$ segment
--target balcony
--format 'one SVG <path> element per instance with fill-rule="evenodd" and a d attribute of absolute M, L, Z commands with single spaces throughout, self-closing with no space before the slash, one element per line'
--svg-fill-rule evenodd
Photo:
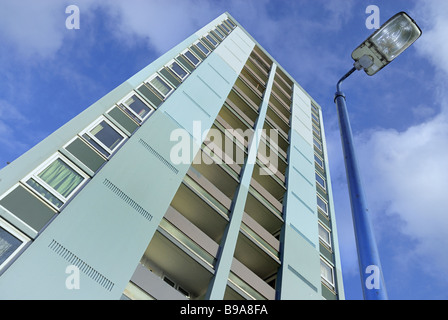
<path fill-rule="evenodd" d="M 212 241 L 207 241 L 207 237 L 198 229 L 179 214 L 171 208 L 166 218 L 163 219 L 146 250 L 141 260 L 141 265 L 150 270 L 161 278 L 167 277 L 171 285 L 187 295 L 189 299 L 199 299 L 203 298 L 206 292 L 214 271 L 213 267 L 218 245 Z M 166 299 L 176 299 L 176 294 L 171 294 Z M 152 296 L 156 296 L 158 292 L 147 292 Z"/>
<path fill-rule="evenodd" d="M 201 178 L 194 174 L 190 174 L 185 176 L 183 183 L 181 184 L 170 205 L 196 226 L 216 243 L 220 243 L 228 222 L 228 216 L 230 205 L 230 200 L 217 190 L 217 187 L 213 188 L 211 183 L 206 181 L 204 177 Z M 210 194 L 210 189 L 214 195 Z"/>

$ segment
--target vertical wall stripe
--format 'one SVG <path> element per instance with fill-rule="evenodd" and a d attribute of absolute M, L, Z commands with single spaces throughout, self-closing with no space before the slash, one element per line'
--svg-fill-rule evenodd
<path fill-rule="evenodd" d="M 248 149 L 248 156 L 241 173 L 240 182 L 233 201 L 230 216 L 230 221 L 226 229 L 218 254 L 217 261 L 215 267 L 215 273 L 211 281 L 206 295 L 206 299 L 215 300 L 222 300 L 225 293 L 228 278 L 239 233 L 240 228 L 253 171 L 256 161 L 258 147 L 260 142 L 261 134 L 254 134 Z M 270 72 L 268 81 L 261 106 L 259 110 L 259 115 L 254 128 L 256 133 L 262 131 L 265 120 L 269 101 L 277 65 L 273 62 Z"/>

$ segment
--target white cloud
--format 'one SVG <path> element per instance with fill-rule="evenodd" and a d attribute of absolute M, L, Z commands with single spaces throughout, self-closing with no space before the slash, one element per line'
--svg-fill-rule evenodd
<path fill-rule="evenodd" d="M 445 193 L 448 188 L 448 148 L 448 95 L 445 90 L 448 79 L 448 46 L 445 38 L 448 33 L 448 3 L 445 1 L 417 2 L 418 15 L 414 17 L 424 27 L 423 36 L 415 44 L 420 55 L 432 62 L 435 71 L 433 80 L 434 96 L 427 99 L 435 99 L 440 108 L 440 113 L 427 120 L 400 132 L 392 129 L 369 130 L 356 137 L 356 143 L 368 201 L 374 221 L 379 229 L 390 234 L 393 227 L 398 237 L 401 233 L 413 240 L 407 248 L 408 252 L 401 252 L 400 260 L 418 263 L 422 271 L 434 276 L 439 276 L 439 270 L 445 269 L 448 262 L 448 251 L 444 249 L 448 246 L 448 239 L 445 234 L 448 229 L 448 198 Z M 429 112 L 427 107 L 420 105 L 409 105 L 409 110 L 418 116 L 424 111 L 426 120 Z"/>
<path fill-rule="evenodd" d="M 20 1 L 1 1 L 0 6 L 0 28 L 5 41 L 13 44 L 20 54 L 30 57 L 34 55 L 43 56 L 51 55 L 61 46 L 63 38 L 63 32 L 65 28 L 65 7 L 63 2 L 58 2 L 45 0 L 43 1 L 24 0 Z"/>

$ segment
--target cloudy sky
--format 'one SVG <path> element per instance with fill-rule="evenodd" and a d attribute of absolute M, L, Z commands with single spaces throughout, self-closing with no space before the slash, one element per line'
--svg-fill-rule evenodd
<path fill-rule="evenodd" d="M 76 0 L 0 0 L 0 168 L 18 157 L 76 115 L 178 43 L 225 11 L 230 13 L 322 106 L 329 154 L 342 260 L 344 283 L 347 299 L 362 299 L 349 201 L 336 112 L 333 100 L 336 81 L 352 67 L 350 55 L 353 49 L 374 31 L 366 28 L 367 6 L 377 5 L 381 24 L 397 12 L 405 11 L 413 17 L 423 30 L 423 36 L 407 51 L 372 78 L 359 71 L 343 82 L 367 199 L 373 221 L 389 296 L 393 299 L 447 299 L 448 239 L 444 234 L 448 229 L 448 170 L 448 85 L 448 2 L 444 0 L 232 0 L 118 0 L 112 1 Z M 66 7 L 73 4 L 80 8 L 80 29 L 67 30 L 65 22 L 67 18 Z"/>

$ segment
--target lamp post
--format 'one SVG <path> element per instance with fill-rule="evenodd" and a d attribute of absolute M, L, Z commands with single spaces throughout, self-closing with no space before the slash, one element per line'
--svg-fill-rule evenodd
<path fill-rule="evenodd" d="M 354 72 L 363 69 L 369 76 L 373 75 L 387 65 L 406 49 L 421 36 L 422 32 L 415 22 L 404 12 L 400 12 L 392 17 L 358 47 L 352 52 L 352 57 L 355 61 L 353 68 L 338 81 L 335 99 L 339 121 L 340 131 L 345 163 L 357 249 L 363 295 L 365 300 L 387 300 L 387 295 L 379 255 L 366 203 L 355 153 L 352 133 L 347 110 L 345 96 L 341 89 L 342 82 Z"/>

